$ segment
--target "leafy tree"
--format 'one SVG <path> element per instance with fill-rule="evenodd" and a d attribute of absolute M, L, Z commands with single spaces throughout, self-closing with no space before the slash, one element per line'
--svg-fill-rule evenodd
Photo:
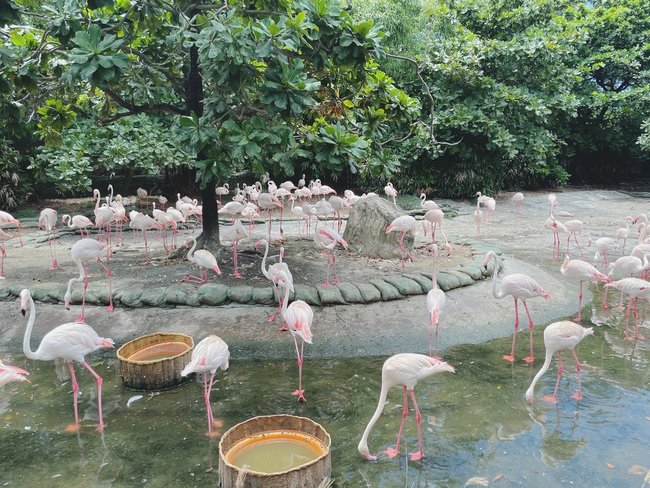
<path fill-rule="evenodd" d="M 47 106 L 41 117 L 51 116 L 56 122 L 69 123 L 64 115 L 81 89 L 96 91 L 106 99 L 98 114 L 110 120 L 138 114 L 167 114 L 176 120 L 172 128 L 186 151 L 194 156 L 193 166 L 202 189 L 203 211 L 203 245 L 218 246 L 218 225 L 214 188 L 217 181 L 228 177 L 237 166 L 250 166 L 258 175 L 269 170 L 291 175 L 299 167 L 310 167 L 315 173 L 336 175 L 343 170 L 353 173 L 395 161 L 391 146 L 398 146 L 392 134 L 419 112 L 417 102 L 404 94 L 379 70 L 372 57 L 381 54 L 381 32 L 370 22 L 355 22 L 336 0 L 272 0 L 215 2 L 207 0 L 90 1 L 77 3 L 58 0 L 29 8 L 31 28 L 13 28 L 6 33 L 7 41 L 24 54 L 22 68 L 38 93 L 56 94 L 60 104 Z M 42 124 L 42 130 L 57 131 L 57 126 Z"/>

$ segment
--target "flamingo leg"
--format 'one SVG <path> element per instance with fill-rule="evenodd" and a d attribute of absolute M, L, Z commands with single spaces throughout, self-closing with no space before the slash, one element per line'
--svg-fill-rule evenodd
<path fill-rule="evenodd" d="M 208 382 L 207 371 L 204 375 L 204 400 L 206 408 L 208 423 L 208 431 L 207 435 L 211 437 L 214 435 L 213 431 L 213 427 L 215 423 L 212 410 L 210 399 L 212 387 L 214 382 L 215 373 L 211 373 Z"/>
<path fill-rule="evenodd" d="M 523 359 L 526 363 L 530 364 L 534 361 L 533 340 L 533 331 L 534 325 L 528 308 L 525 299 L 521 299 L 524 306 L 526 314 L 528 318 L 529 332 L 529 356 Z"/>
<path fill-rule="evenodd" d="M 408 415 L 408 406 L 407 387 L 403 385 L 403 408 L 402 417 L 399 429 L 395 448 L 389 448 L 385 451 L 389 458 L 393 458 L 399 454 L 399 450 L 402 433 L 405 422 Z"/>
<path fill-rule="evenodd" d="M 324 249 L 323 252 L 325 254 L 326 258 L 327 265 L 326 278 L 326 282 L 321 284 L 322 287 L 326 288 L 330 286 L 330 255 L 327 249 Z"/>
<path fill-rule="evenodd" d="M 84 273 L 83 281 L 82 302 L 82 309 L 80 317 L 75 321 L 78 323 L 85 323 L 85 306 L 86 294 L 88 283 L 88 269 L 87 265 L 83 265 Z"/>
<path fill-rule="evenodd" d="M 74 432 L 78 431 L 79 427 L 78 404 L 78 392 L 79 388 L 73 364 L 71 360 L 67 361 L 67 362 L 70 373 L 72 385 L 73 393 L 73 401 L 75 422 L 74 425 L 68 425 L 65 430 L 69 432 Z"/>
<path fill-rule="evenodd" d="M 552 403 L 557 403 L 557 394 L 561 377 L 563 372 L 562 351 L 558 351 L 558 370 L 556 384 L 554 390 L 553 396 L 548 396 L 548 395 L 544 397 L 545 401 Z"/>
<path fill-rule="evenodd" d="M 581 247 L 580 246 L 579 242 L 575 233 L 573 233 L 574 240 L 580 252 L 582 258 L 583 256 L 584 258 L 584 254 Z"/>
<path fill-rule="evenodd" d="M 576 400 L 582 400 L 581 381 L 581 365 L 579 361 L 576 353 L 573 349 L 573 354 L 576 365 L 577 377 L 578 388 L 577 392 L 574 393 L 570 396 Z"/>
<path fill-rule="evenodd" d="M 242 278 L 242 277 L 238 270 L 238 262 L 237 247 L 238 243 L 236 240 L 233 244 L 233 265 L 234 269 L 232 275 L 233 277 L 238 278 Z"/>
<path fill-rule="evenodd" d="M 301 350 L 298 349 L 297 340 L 295 336 L 293 336 L 297 357 L 298 368 L 299 372 L 299 384 L 298 389 L 292 392 L 292 395 L 297 396 L 299 401 L 306 402 L 304 395 L 304 391 L 302 388 L 302 384 L 301 380 L 302 376 L 302 366 L 304 359 L 304 340 L 301 345 Z"/>
<path fill-rule="evenodd" d="M 418 461 L 422 459 L 424 455 L 423 452 L 423 445 L 421 427 L 421 413 L 417 404 L 413 389 L 409 390 L 415 412 L 417 429 L 418 443 L 418 451 L 410 454 L 410 461 Z"/>
<path fill-rule="evenodd" d="M 112 276 L 113 274 L 111 270 L 102 262 L 101 262 L 98 257 L 97 263 L 102 267 L 103 267 L 106 272 L 109 282 L 109 304 L 106 308 L 107 311 L 113 311 L 114 309 L 112 299 Z"/>
<path fill-rule="evenodd" d="M 6 251 L 4 248 L 4 246 L 3 246 L 1 247 L 0 248 L 0 277 L 4 277 L 4 258 L 6 255 Z"/>
<path fill-rule="evenodd" d="M 145 247 L 145 264 L 150 264 L 151 261 L 148 252 L 148 251 L 147 231 L 143 230 L 144 239 Z"/>
<path fill-rule="evenodd" d="M 98 408 L 99 424 L 97 430 L 99 432 L 103 432 L 104 427 L 102 407 L 102 386 L 103 380 L 101 376 L 97 374 L 91 366 L 84 360 L 81 364 L 89 371 L 91 375 L 95 378 L 97 386 L 97 392 Z"/>
<path fill-rule="evenodd" d="M 581 321 L 582 298 L 583 298 L 583 281 L 580 281 L 579 290 L 579 298 L 578 315 L 576 319 L 578 323 L 579 322 Z"/>
<path fill-rule="evenodd" d="M 516 340 L 519 324 L 518 303 L 518 299 L 514 298 L 515 315 L 514 330 L 511 349 L 511 355 L 505 355 L 501 358 L 510 362 L 514 362 L 515 356 L 515 350 Z"/>
<path fill-rule="evenodd" d="M 51 257 L 51 265 L 50 270 L 58 269 L 59 266 L 56 258 L 53 245 L 54 246 L 56 238 L 56 236 L 55 231 L 53 235 L 51 232 L 49 236 L 48 234 L 48 241 L 50 249 Z"/>
<path fill-rule="evenodd" d="M 339 277 L 337 272 L 336 263 L 336 257 L 334 253 L 334 250 L 331 251 L 332 266 L 333 270 L 334 280 L 331 285 L 336 285 L 340 282 Z"/>

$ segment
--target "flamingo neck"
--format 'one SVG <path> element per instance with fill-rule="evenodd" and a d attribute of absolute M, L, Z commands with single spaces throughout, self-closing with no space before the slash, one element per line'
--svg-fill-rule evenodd
<path fill-rule="evenodd" d="M 262 260 L 261 267 L 262 274 L 268 279 L 272 279 L 272 278 L 270 273 L 266 267 L 266 260 L 268 255 L 269 249 L 269 244 L 268 240 L 264 240 L 265 244 L 265 252 Z"/>
<path fill-rule="evenodd" d="M 492 292 L 494 297 L 499 299 L 505 296 L 498 287 L 497 276 L 499 267 L 497 257 L 495 253 L 492 256 L 494 263 L 494 267 L 492 279 Z"/>
<path fill-rule="evenodd" d="M 536 385 L 539 380 L 543 375 L 549 369 L 552 358 L 554 351 L 547 347 L 545 355 L 545 360 L 541 368 L 532 380 L 531 384 L 525 394 L 526 400 L 531 400 L 533 396 L 533 392 Z"/>
<path fill-rule="evenodd" d="M 193 237 L 192 236 L 193 244 L 187 255 L 187 259 L 191 262 L 195 262 L 194 257 L 194 252 L 197 245 L 197 242 L 195 238 Z"/>
<path fill-rule="evenodd" d="M 358 445 L 358 451 L 363 455 L 367 455 L 368 451 L 367 440 L 370 433 L 375 424 L 381 415 L 385 407 L 388 391 L 390 387 L 383 380 L 379 399 L 378 404 L 374 413 L 367 425 L 364 431 L 361 439 Z"/>
<path fill-rule="evenodd" d="M 30 341 L 33 327 L 35 320 L 35 305 L 31 295 L 28 296 L 29 306 L 29 317 L 23 341 L 23 351 L 26 357 L 30 359 L 38 359 L 38 351 L 32 351 L 30 347 Z"/>

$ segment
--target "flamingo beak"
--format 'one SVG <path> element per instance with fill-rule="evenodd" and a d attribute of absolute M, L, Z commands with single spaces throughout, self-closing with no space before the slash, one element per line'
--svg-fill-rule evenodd
<path fill-rule="evenodd" d="M 21 312 L 23 316 L 26 316 L 26 311 L 25 309 L 21 309 Z"/>

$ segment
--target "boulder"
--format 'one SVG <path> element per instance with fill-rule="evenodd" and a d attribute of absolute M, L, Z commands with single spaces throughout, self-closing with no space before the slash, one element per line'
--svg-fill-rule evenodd
<path fill-rule="evenodd" d="M 406 213 L 400 208 L 395 206 L 390 202 L 382 198 L 373 196 L 360 199 L 352 208 L 343 236 L 352 250 L 363 256 L 384 259 L 392 259 L 400 257 L 399 241 L 401 237 L 399 232 L 386 233 L 386 227 L 396 218 Z M 407 234 L 404 240 L 404 246 L 407 250 L 412 248 L 415 236 Z"/>

